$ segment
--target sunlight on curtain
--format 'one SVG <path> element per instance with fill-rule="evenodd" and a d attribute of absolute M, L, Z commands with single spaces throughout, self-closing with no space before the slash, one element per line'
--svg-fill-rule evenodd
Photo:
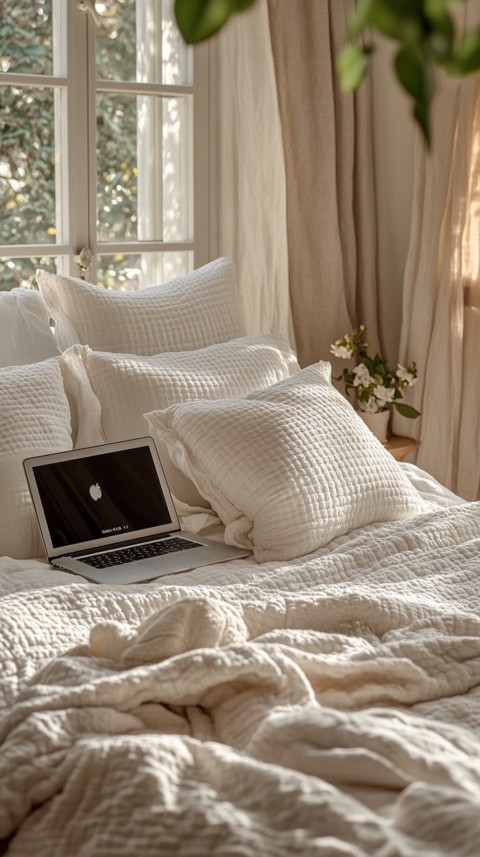
<path fill-rule="evenodd" d="M 480 308 L 480 118 L 478 105 L 473 117 L 474 126 L 472 130 L 472 139 L 469 172 L 469 182 L 466 197 L 465 225 L 461 245 L 461 258 L 457 264 L 462 264 L 465 301 L 465 306 Z M 480 97 L 477 91 L 476 98 Z"/>
<path fill-rule="evenodd" d="M 233 16 L 228 24 L 211 42 L 211 134 L 212 138 L 211 191 L 215 214 L 212 232 L 212 255 L 225 255 L 234 258 L 239 295 L 249 333 L 270 332 L 286 332 L 293 341 L 288 284 L 288 255 L 287 246 L 285 173 L 283 147 L 275 77 L 269 31 L 266 0 L 259 0 L 245 14 Z"/>
<path fill-rule="evenodd" d="M 471 156 L 469 174 L 470 179 L 468 188 L 465 227 L 461 245 L 463 258 L 458 261 L 463 264 L 464 309 L 463 324 L 463 370 L 462 397 L 459 426 L 457 469 L 457 478 L 458 492 L 467 499 L 480 499 L 480 288 L 480 86 L 477 80 Z"/>
<path fill-rule="evenodd" d="M 409 253 L 406 265 L 400 359 L 416 359 L 420 380 L 412 392 L 412 404 L 423 413 L 416 423 L 394 416 L 394 431 L 420 438 L 416 463 L 466 500 L 480 499 L 480 246 L 480 83 L 478 74 L 459 82 L 446 81 L 436 99 L 433 115 L 433 149 L 429 155 L 418 140 L 416 155 L 414 205 Z"/>

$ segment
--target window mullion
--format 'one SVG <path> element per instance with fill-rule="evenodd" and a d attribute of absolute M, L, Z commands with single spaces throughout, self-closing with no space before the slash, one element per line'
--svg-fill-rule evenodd
<path fill-rule="evenodd" d="M 96 28 L 95 21 L 88 15 L 87 29 L 87 107 L 88 112 L 87 125 L 88 188 L 88 244 L 93 254 L 89 273 L 89 277 L 93 282 L 97 282 L 97 257 L 98 251 L 97 228 L 97 101 L 96 78 Z"/>
<path fill-rule="evenodd" d="M 154 238 L 163 240 L 163 222 L 162 141 L 162 98 L 143 95 L 137 97 L 137 119 L 139 131 L 137 139 L 137 155 L 138 173 L 137 196 L 138 240 L 145 241 Z M 162 57 L 162 41 L 153 37 L 161 31 L 161 19 L 157 18 L 158 4 L 153 0 L 145 0 L 137 4 L 136 15 L 137 59 L 137 82 L 143 85 L 151 81 L 161 81 Z M 141 263 L 143 275 L 147 282 L 161 282 L 163 273 L 158 270 L 158 256 L 154 254 L 143 254 Z M 158 85 L 153 84 L 154 95 L 158 95 Z"/>
<path fill-rule="evenodd" d="M 217 255 L 216 248 L 212 241 L 212 236 L 215 232 L 214 213 L 211 206 L 210 139 L 210 124 L 211 120 L 209 88 L 210 84 L 209 57 L 210 52 L 208 42 L 195 46 L 194 55 L 194 90 L 193 113 L 193 134 L 190 134 L 190 144 L 192 148 L 190 162 L 193 166 L 193 175 L 190 179 L 193 184 L 193 209 L 189 226 L 194 238 L 194 263 L 197 268 Z M 213 169 L 212 174 L 217 175 Z"/>
<path fill-rule="evenodd" d="M 69 0 L 67 10 L 67 91 L 66 120 L 67 132 L 60 147 L 61 157 L 66 168 L 61 171 L 65 177 L 63 185 L 65 189 L 62 223 L 63 231 L 70 248 L 70 253 L 63 263 L 64 273 L 78 274 L 75 256 L 84 247 L 90 247 L 94 252 L 95 228 L 95 215 L 92 229 L 92 185 L 95 181 L 95 134 L 92 139 L 91 124 L 95 125 L 95 92 L 94 88 L 95 72 L 94 58 L 89 44 L 94 36 L 94 22 L 78 8 L 77 0 Z M 95 210 L 95 201 L 93 197 L 93 210 Z"/>

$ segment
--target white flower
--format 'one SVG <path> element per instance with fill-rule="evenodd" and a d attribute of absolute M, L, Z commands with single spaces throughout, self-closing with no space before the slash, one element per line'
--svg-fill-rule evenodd
<path fill-rule="evenodd" d="M 360 363 L 353 369 L 353 373 L 355 376 L 353 384 L 356 387 L 360 386 L 367 387 L 374 382 L 374 377 L 373 379 L 364 363 Z"/>
<path fill-rule="evenodd" d="M 358 407 L 359 411 L 366 413 L 372 414 L 380 412 L 380 407 L 376 401 L 374 397 L 371 397 L 366 401 L 359 400 Z"/>
<path fill-rule="evenodd" d="M 350 359 L 352 355 L 350 350 L 346 345 L 342 345 L 332 344 L 330 350 L 335 356 L 342 359 Z"/>
<path fill-rule="evenodd" d="M 381 384 L 375 387 L 374 392 L 375 397 L 381 404 L 383 406 L 393 401 L 395 392 L 394 388 L 388 388 Z"/>
<path fill-rule="evenodd" d="M 398 363 L 396 374 L 400 381 L 410 387 L 414 385 L 418 379 L 405 367 Z"/>
<path fill-rule="evenodd" d="M 369 346 L 365 340 L 366 328 L 362 323 L 359 327 L 334 342 L 329 348 L 335 356 L 344 359 L 349 359 L 358 355 L 356 368 L 346 368 L 334 381 L 343 381 L 347 397 L 353 389 L 357 409 L 366 414 L 375 414 L 388 411 L 391 407 L 413 419 L 421 415 L 412 407 L 399 404 L 405 388 L 413 386 L 417 379 L 417 363 L 412 362 L 406 366 L 397 363 L 396 373 L 390 368 L 387 360 L 378 353 L 371 357 L 367 350 Z"/>

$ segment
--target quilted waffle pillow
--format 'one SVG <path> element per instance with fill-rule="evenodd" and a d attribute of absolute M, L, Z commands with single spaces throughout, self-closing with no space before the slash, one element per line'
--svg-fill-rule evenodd
<path fill-rule="evenodd" d="M 167 445 L 171 458 L 194 482 L 226 525 L 226 541 L 253 549 L 257 561 L 286 560 L 307 554 L 331 541 L 335 537 L 373 522 L 401 519 L 430 509 L 415 490 L 397 463 L 367 428 L 344 397 L 330 383 L 331 364 L 320 362 L 269 388 L 235 400 L 201 401 L 178 405 L 146 415 L 154 438 L 158 437 Z"/>
<path fill-rule="evenodd" d="M 286 339 L 278 335 L 259 335 L 240 338 L 193 351 L 168 353 L 151 356 L 124 355 L 93 351 L 85 346 L 74 346 L 66 351 L 61 359 L 62 371 L 79 373 L 78 361 L 83 364 L 89 383 L 100 404 L 102 433 L 104 442 L 113 442 L 148 434 L 148 425 L 143 416 L 147 411 L 166 408 L 173 404 L 200 399 L 214 399 L 239 396 L 271 385 L 299 371 L 297 360 Z M 171 490 L 176 498 L 192 506 L 206 504 L 191 480 L 187 479 L 171 462 L 163 444 L 159 441 L 159 452 Z"/>
<path fill-rule="evenodd" d="M 82 280 L 41 271 L 37 272 L 38 286 L 55 321 L 55 335 L 62 350 L 76 343 L 85 344 L 96 350 L 143 355 L 150 355 L 165 351 L 192 350 L 240 336 L 246 332 L 236 298 L 233 265 L 230 259 L 220 258 L 184 276 L 164 284 L 129 293 L 106 290 Z"/>
<path fill-rule="evenodd" d="M 72 445 L 70 429 L 70 409 L 64 390 L 59 364 L 55 357 L 38 363 L 0 369 L 0 555 L 6 555 L 16 558 L 31 558 L 45 555 L 23 468 L 23 460 L 34 455 L 70 449 Z"/>

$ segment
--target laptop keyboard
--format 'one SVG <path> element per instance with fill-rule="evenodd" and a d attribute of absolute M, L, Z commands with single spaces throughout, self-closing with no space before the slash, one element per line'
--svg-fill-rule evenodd
<path fill-rule="evenodd" d="M 159 556 L 193 548 L 201 545 L 198 543 L 178 537 L 172 537 L 155 542 L 151 542 L 127 547 L 90 556 L 82 557 L 81 561 L 95 568 L 106 568 L 122 564 L 136 561 L 152 557 Z"/>

